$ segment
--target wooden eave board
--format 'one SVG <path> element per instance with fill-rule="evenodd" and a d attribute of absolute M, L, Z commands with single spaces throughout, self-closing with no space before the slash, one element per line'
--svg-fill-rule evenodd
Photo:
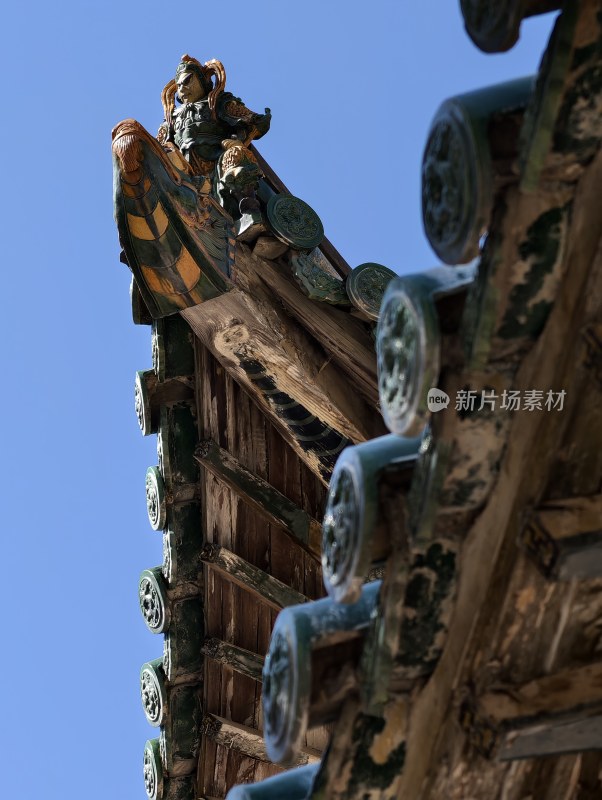
<path fill-rule="evenodd" d="M 264 479 L 315 518 L 320 520 L 326 491 L 317 478 L 305 467 L 242 389 L 235 383 L 201 343 L 196 342 L 196 388 L 200 439 L 211 439 L 234 456 L 245 467 Z M 202 527 L 206 540 L 223 546 L 312 599 L 316 599 L 324 594 L 319 563 L 289 539 L 281 529 L 269 524 L 224 484 L 205 470 L 201 470 L 202 502 Z M 276 613 L 248 593 L 205 565 L 205 611 L 206 635 L 221 639 L 262 655 L 267 652 Z M 261 730 L 261 684 L 207 658 L 205 664 L 204 711 Z M 258 781 L 281 771 L 279 767 L 249 758 L 204 738 L 198 772 L 198 791 L 200 796 L 223 797 L 234 784 Z M 320 750 L 326 745 L 326 733 L 321 730 L 308 734 L 308 745 Z"/>

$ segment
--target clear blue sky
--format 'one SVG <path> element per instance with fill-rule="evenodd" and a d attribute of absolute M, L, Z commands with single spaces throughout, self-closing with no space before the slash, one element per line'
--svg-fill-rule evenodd
<path fill-rule="evenodd" d="M 419 211 L 420 161 L 429 122 L 441 100 L 454 94 L 535 71 L 552 24 L 551 16 L 527 21 L 519 45 L 508 54 L 494 57 L 481 54 L 465 35 L 457 0 L 277 1 L 181 4 L 138 0 L 41 3 L 10 3 L 4 11 L 0 59 L 5 91 L 1 114 L 3 279 L 2 502 L 4 633 L 0 673 L 3 699 L 0 748 L 2 797 L 20 800 L 143 800 L 141 762 L 145 738 L 156 735 L 143 718 L 137 677 L 141 663 L 161 655 L 162 637 L 153 637 L 145 628 L 136 602 L 139 571 L 161 562 L 161 536 L 150 530 L 145 509 L 144 478 L 146 467 L 156 463 L 155 437 L 141 438 L 133 410 L 133 372 L 151 367 L 150 330 L 132 325 L 128 299 L 129 273 L 118 261 L 119 247 L 112 217 L 110 131 L 118 120 L 134 116 L 154 133 L 161 120 L 160 92 L 184 51 L 200 59 L 219 58 L 226 66 L 229 88 L 255 110 L 273 109 L 272 129 L 259 148 L 288 186 L 321 214 L 328 236 L 353 266 L 375 260 L 401 273 L 427 268 L 437 263 L 423 236 Z"/>

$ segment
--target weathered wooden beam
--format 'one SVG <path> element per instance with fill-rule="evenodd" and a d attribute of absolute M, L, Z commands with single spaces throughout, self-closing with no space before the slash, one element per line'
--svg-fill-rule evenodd
<path fill-rule="evenodd" d="M 517 686 L 504 686 L 483 694 L 474 702 L 465 704 L 461 712 L 463 726 L 467 728 L 470 742 L 485 755 L 504 761 L 591 750 L 602 750 L 602 662 L 582 667 L 569 669 Z"/>
<path fill-rule="evenodd" d="M 253 594 L 276 611 L 288 606 L 307 602 L 308 598 L 280 581 L 269 574 L 246 561 L 239 556 L 223 547 L 210 543 L 203 545 L 201 553 L 201 560 L 212 568 L 223 574 L 228 580 Z"/>
<path fill-rule="evenodd" d="M 319 766 L 318 764 L 312 764 L 288 771 L 254 784 L 239 785 L 232 788 L 228 794 L 226 800 L 281 800 L 285 798 L 289 800 L 306 800 L 309 796 L 310 791 Z"/>
<path fill-rule="evenodd" d="M 210 740 L 229 749 L 237 751 L 251 758 L 265 762 L 272 761 L 268 756 L 261 731 L 231 721 L 212 714 L 205 714 L 201 727 L 202 733 Z M 303 747 L 295 762 L 295 766 L 300 766 L 318 762 L 321 756 L 320 752 L 312 748 Z"/>
<path fill-rule="evenodd" d="M 235 671 L 259 682 L 262 682 L 262 671 L 264 663 L 264 658 L 248 650 L 215 638 L 206 638 L 201 648 L 202 653 L 213 660 L 231 668 Z"/>
<path fill-rule="evenodd" d="M 376 605 L 381 584 L 377 581 L 365 586 L 358 602 L 354 604 L 337 604 L 330 598 L 288 608 L 280 613 L 275 624 L 263 672 L 263 691 L 262 695 L 265 739 L 268 755 L 277 763 L 289 765 L 293 763 L 301 749 L 307 730 L 330 722 L 337 718 L 344 701 L 349 695 L 358 690 L 356 668 L 361 652 L 361 645 Z"/>
<path fill-rule="evenodd" d="M 321 530 L 320 523 L 314 519 L 266 481 L 245 468 L 229 453 L 218 446 L 215 442 L 208 440 L 200 443 L 194 456 L 206 469 L 223 482 L 271 523 L 283 528 L 291 539 L 318 558 L 320 554 Z"/>
<path fill-rule="evenodd" d="M 523 530 L 520 537 L 521 543 L 545 575 L 551 578 L 566 581 L 574 578 L 584 580 L 602 577 L 602 493 L 593 496 L 568 498 L 547 502 L 536 509 Z"/>

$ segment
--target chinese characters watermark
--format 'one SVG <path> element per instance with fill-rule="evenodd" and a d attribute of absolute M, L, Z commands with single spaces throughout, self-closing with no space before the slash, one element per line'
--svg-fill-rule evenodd
<path fill-rule="evenodd" d="M 521 410 L 529 412 L 538 411 L 562 411 L 567 393 L 564 389 L 559 391 L 532 389 L 522 391 L 518 390 L 504 390 L 499 394 L 492 390 L 468 390 L 462 389 L 457 392 L 454 406 L 455 410 L 460 412 L 487 411 L 517 411 Z M 427 406 L 431 412 L 439 411 L 447 407 L 451 399 L 446 393 L 438 389 L 430 389 L 427 396 Z"/>

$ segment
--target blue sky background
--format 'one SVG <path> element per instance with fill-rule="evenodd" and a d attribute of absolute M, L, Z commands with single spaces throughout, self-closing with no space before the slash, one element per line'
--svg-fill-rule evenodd
<path fill-rule="evenodd" d="M 365 261 L 378 261 L 403 274 L 437 264 L 421 230 L 419 189 L 420 163 L 429 123 L 439 103 L 451 95 L 536 71 L 553 20 L 549 15 L 526 22 L 519 45 L 508 54 L 490 57 L 479 52 L 465 35 L 457 0 L 289 2 L 262 0 L 250 3 L 69 2 L 44 3 L 37 1 L 4 9 L 0 61 L 5 88 L 0 131 L 2 154 L 2 368 L 2 506 L 4 631 L 0 672 L 3 714 L 0 729 L 3 797 L 21 800 L 144 799 L 141 764 L 144 740 L 157 734 L 145 721 L 139 697 L 139 665 L 161 655 L 162 637 L 153 637 L 145 627 L 136 602 L 138 573 L 161 562 L 161 536 L 150 529 L 145 508 L 144 479 L 146 467 L 156 463 L 155 437 L 141 438 L 133 410 L 133 372 L 151 367 L 150 329 L 132 325 L 128 295 L 129 273 L 121 263 L 112 213 L 110 129 L 124 117 L 135 117 L 154 133 L 161 121 L 160 93 L 183 53 L 224 61 L 230 89 L 255 110 L 273 109 L 272 129 L 259 148 L 290 189 L 318 210 L 329 237 L 353 267 Z"/>

